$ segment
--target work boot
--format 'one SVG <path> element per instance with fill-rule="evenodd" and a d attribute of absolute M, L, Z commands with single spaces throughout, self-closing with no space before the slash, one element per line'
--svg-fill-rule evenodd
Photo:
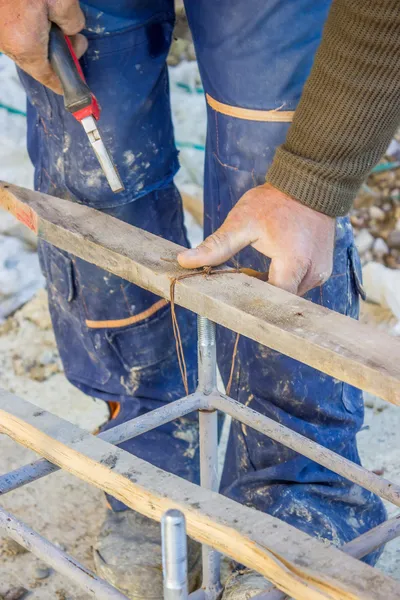
<path fill-rule="evenodd" d="M 277 600 L 282 598 L 282 593 L 275 589 L 273 584 L 271 583 L 262 576 L 254 571 L 247 569 L 246 569 L 232 573 L 226 582 L 221 600 L 247 600 L 260 593 L 267 594 L 268 600 Z"/>
<path fill-rule="evenodd" d="M 94 560 L 97 574 L 132 599 L 139 600 L 162 600 L 163 594 L 162 559 L 161 546 L 161 528 L 159 523 L 130 510 L 116 512 L 108 511 L 94 548 Z M 201 545 L 188 537 L 188 557 L 189 591 L 193 591 L 201 586 Z"/>

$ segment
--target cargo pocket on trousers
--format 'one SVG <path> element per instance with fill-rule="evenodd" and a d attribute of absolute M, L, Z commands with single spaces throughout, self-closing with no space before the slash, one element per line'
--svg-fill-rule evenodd
<path fill-rule="evenodd" d="M 362 267 L 357 248 L 353 243 L 348 249 L 348 255 L 349 267 L 348 271 L 349 283 L 349 305 L 347 315 L 353 318 L 357 319 L 359 315 L 359 298 L 366 299 L 366 294 L 362 282 Z"/>
<path fill-rule="evenodd" d="M 60 250 L 48 243 L 41 241 L 39 251 L 40 262 L 42 270 L 47 279 L 48 284 L 51 288 L 51 293 L 59 297 L 64 303 L 70 303 L 74 300 L 75 294 L 75 288 L 73 276 L 73 268 L 72 261 L 68 254 Z"/>
<path fill-rule="evenodd" d="M 134 369 L 143 369 L 156 366 L 171 355 L 175 353 L 175 348 L 170 307 L 168 306 L 163 308 L 154 316 L 139 324 L 129 326 L 119 329 L 108 329 L 106 332 L 106 338 L 112 350 L 126 371 L 130 372 Z"/>
<path fill-rule="evenodd" d="M 91 338 L 87 333 L 81 308 L 81 304 L 75 280 L 73 261 L 68 254 L 45 242 L 40 241 L 39 250 L 40 262 L 48 284 L 48 294 L 50 311 L 58 348 L 66 377 L 74 384 L 84 383 L 93 386 L 106 383 L 110 377 L 110 373 L 105 367 L 97 355 Z"/>

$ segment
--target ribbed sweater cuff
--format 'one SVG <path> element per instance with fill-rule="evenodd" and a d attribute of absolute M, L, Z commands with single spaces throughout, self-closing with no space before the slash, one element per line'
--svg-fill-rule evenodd
<path fill-rule="evenodd" d="M 344 216 L 349 212 L 362 181 L 346 180 L 335 181 L 324 178 L 319 171 L 318 165 L 307 159 L 295 155 L 281 147 L 277 151 L 273 162 L 266 176 L 266 181 L 281 191 L 311 208 L 332 217 Z"/>

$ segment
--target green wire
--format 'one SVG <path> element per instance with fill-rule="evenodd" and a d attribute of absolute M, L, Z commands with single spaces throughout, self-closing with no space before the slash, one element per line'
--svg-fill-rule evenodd
<path fill-rule="evenodd" d="M 399 168 L 400 166 L 400 161 L 395 161 L 397 162 L 393 162 L 383 163 L 379 164 L 374 167 L 371 172 L 374 173 L 384 172 L 385 171 Z"/>
<path fill-rule="evenodd" d="M 20 110 L 4 104 L 0 103 L 0 109 L 4 109 L 5 110 L 11 114 L 14 114 L 25 117 L 27 116 L 26 112 Z"/>
<path fill-rule="evenodd" d="M 188 142 L 176 142 L 177 148 L 190 148 L 202 151 L 205 151 L 205 147 L 204 145 Z M 11 114 L 15 114 L 20 116 L 27 117 L 26 113 L 20 110 L 10 106 L 0 103 L 0 108 L 5 110 Z M 192 89 L 187 85 L 179 81 L 176 85 L 182 89 L 183 89 L 189 93 L 193 93 Z M 196 93 L 203 93 L 203 90 L 200 88 L 196 88 Z"/>
<path fill-rule="evenodd" d="M 181 142 L 177 141 L 175 145 L 179 148 L 190 148 L 202 151 L 205 151 L 205 146 L 200 144 L 197 144 L 189 142 Z"/>
<path fill-rule="evenodd" d="M 27 116 L 25 112 L 19 110 L 4 104 L 0 103 L 0 109 L 3 109 L 7 110 L 10 114 L 15 114 L 26 117 Z M 0 56 L 2 56 L 3 53 L 0 52 Z"/>
<path fill-rule="evenodd" d="M 182 82 L 176 82 L 176 86 L 184 90 L 188 93 L 192 94 L 193 93 L 193 88 L 192 88 L 188 85 Z M 195 88 L 195 93 L 199 94 L 203 94 L 204 92 L 203 88 L 199 87 L 197 87 Z"/>

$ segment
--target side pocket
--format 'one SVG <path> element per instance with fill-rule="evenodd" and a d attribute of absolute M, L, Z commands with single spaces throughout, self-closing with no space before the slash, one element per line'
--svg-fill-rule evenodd
<path fill-rule="evenodd" d="M 353 318 L 357 319 L 359 315 L 359 298 L 366 299 L 366 294 L 362 282 L 362 269 L 358 251 L 355 245 L 351 244 L 348 249 L 348 259 L 349 265 L 348 272 L 349 284 L 348 295 L 349 303 L 347 315 Z"/>
<path fill-rule="evenodd" d="M 73 302 L 75 295 L 75 287 L 73 278 L 72 261 L 68 254 L 45 242 L 41 242 L 40 249 L 40 259 L 42 269 L 47 278 L 47 282 L 52 287 L 54 292 L 60 296 L 64 300 L 69 303 Z"/>
<path fill-rule="evenodd" d="M 95 388 L 105 384 L 110 378 L 111 374 L 96 353 L 91 337 L 87 334 L 81 305 L 81 301 L 76 283 L 73 261 L 68 254 L 45 242 L 41 241 L 39 247 L 39 254 L 42 269 L 48 284 L 48 298 L 51 317 L 58 348 L 66 376 L 71 382 L 77 385 L 83 383 L 88 384 Z"/>
<path fill-rule="evenodd" d="M 346 315 L 352 318 L 358 319 L 359 313 L 359 301 L 360 297 L 365 299 L 366 295 L 362 283 L 362 268 L 356 245 L 352 244 L 347 248 L 348 260 L 348 309 Z M 347 411 L 352 414 L 357 413 L 361 416 L 363 412 L 363 395 L 361 390 L 343 382 L 343 390 L 342 397 L 344 406 Z"/>
<path fill-rule="evenodd" d="M 113 351 L 118 358 L 125 370 L 129 372 L 133 369 L 150 367 L 159 363 L 175 352 L 174 337 L 173 333 L 170 308 L 169 306 L 160 310 L 156 316 L 151 317 L 142 323 L 118 329 L 108 329 L 106 332 L 106 338 Z"/>

